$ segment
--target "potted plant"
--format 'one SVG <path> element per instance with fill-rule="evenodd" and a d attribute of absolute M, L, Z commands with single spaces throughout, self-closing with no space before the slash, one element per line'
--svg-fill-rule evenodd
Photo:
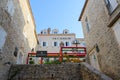
<path fill-rule="evenodd" d="M 34 62 L 32 58 L 30 58 L 29 64 L 34 64 Z"/>

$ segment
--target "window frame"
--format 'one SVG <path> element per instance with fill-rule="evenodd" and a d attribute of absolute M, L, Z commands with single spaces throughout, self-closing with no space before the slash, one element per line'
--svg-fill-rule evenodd
<path fill-rule="evenodd" d="M 86 21 L 86 26 L 87 32 L 89 32 L 91 27 L 90 26 L 89 22 L 87 17 L 86 16 L 85 23 Z"/>
<path fill-rule="evenodd" d="M 65 44 L 65 46 L 69 46 L 69 42 L 66 41 Z"/>
<path fill-rule="evenodd" d="M 65 30 L 65 34 L 68 34 L 67 30 L 66 32 Z"/>
<path fill-rule="evenodd" d="M 110 15 L 114 12 L 118 5 L 118 4 L 117 0 L 114 0 L 114 4 L 116 3 L 116 5 L 113 5 L 113 3 L 109 0 L 104 0 L 107 8 Z"/>
<path fill-rule="evenodd" d="M 58 32 L 56 31 L 54 31 L 54 34 L 58 34 Z"/>
<path fill-rule="evenodd" d="M 58 42 L 55 41 L 54 43 L 54 47 L 58 46 Z M 55 43 L 56 43 L 56 44 L 55 45 Z"/>
<path fill-rule="evenodd" d="M 47 46 L 47 42 L 43 42 L 42 41 L 42 46 L 45 47 Z M 43 44 L 45 43 L 45 45 Z"/>

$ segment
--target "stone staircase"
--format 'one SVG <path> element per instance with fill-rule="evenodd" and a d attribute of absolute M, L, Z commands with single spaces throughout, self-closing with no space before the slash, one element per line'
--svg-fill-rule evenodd
<path fill-rule="evenodd" d="M 50 64 L 34 65 L 12 65 L 9 71 L 8 78 L 8 80 L 114 80 L 112 79 L 95 69 L 88 64 L 86 63 L 65 63 L 63 64 Z"/>
<path fill-rule="evenodd" d="M 80 74 L 80 68 L 78 64 L 73 64 L 75 65 L 68 63 L 70 64 L 56 64 L 46 65 L 48 64 L 44 65 L 46 64 L 42 65 L 12 65 L 10 69 L 8 80 L 82 80 L 82 78 Z"/>

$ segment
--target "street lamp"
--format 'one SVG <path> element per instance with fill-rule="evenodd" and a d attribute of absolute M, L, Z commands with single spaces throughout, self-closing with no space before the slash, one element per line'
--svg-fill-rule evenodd
<path fill-rule="evenodd" d="M 77 45 L 81 43 L 76 39 L 71 43 L 74 44 L 77 46 L 75 47 L 79 46 Z"/>
<path fill-rule="evenodd" d="M 74 51 L 78 52 L 78 47 L 77 49 L 79 43 L 80 45 L 80 42 L 76 39 L 71 43 L 76 45 L 76 49 L 73 48 L 73 52 Z"/>

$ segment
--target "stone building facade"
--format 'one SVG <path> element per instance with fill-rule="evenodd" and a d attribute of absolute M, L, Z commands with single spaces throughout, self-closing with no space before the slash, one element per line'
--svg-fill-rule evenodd
<path fill-rule="evenodd" d="M 38 35 L 39 45 L 39 49 L 37 50 L 45 50 L 49 52 L 47 53 L 59 53 L 60 49 L 60 44 L 61 42 L 64 43 L 64 46 L 75 46 L 77 45 L 73 44 L 73 41 L 77 40 L 79 44 L 77 46 L 85 47 L 85 45 L 84 38 L 76 38 L 76 37 L 75 33 L 69 33 L 69 30 L 65 29 L 64 31 L 63 29 L 63 33 L 59 33 L 58 29 L 53 29 L 51 32 L 53 33 L 49 33 L 49 27 L 46 31 L 46 29 L 41 31 L 40 35 L 39 33 Z"/>
<path fill-rule="evenodd" d="M 61 44 L 65 47 L 75 47 L 75 46 L 79 47 L 83 47 L 87 46 L 85 44 L 84 38 L 76 38 L 76 37 L 75 33 L 69 33 L 69 30 L 66 29 L 62 31 L 64 32 L 61 33 L 60 34 L 58 29 L 54 29 L 52 30 L 49 28 L 47 29 L 42 30 L 40 34 L 38 34 L 39 45 L 37 50 L 42 51 L 47 51 L 48 54 L 55 54 L 53 53 L 57 54 L 56 53 L 59 55 L 61 48 Z M 59 58 L 57 57 L 53 57 L 53 56 L 51 57 L 45 57 L 43 58 L 43 62 L 52 61 L 59 60 Z M 67 53 L 71 53 L 70 52 L 69 50 L 72 48 L 68 48 L 68 51 L 64 51 Z M 39 62 L 39 59 L 34 58 L 35 61 L 38 62 Z M 85 57 L 81 57 L 83 58 L 78 58 L 81 60 L 85 59 Z M 76 42 L 77 44 L 77 45 L 75 44 Z"/>
<path fill-rule="evenodd" d="M 0 80 L 6 80 L 7 76 L 7 70 L 9 69 L 9 65 L 14 64 L 24 64 L 26 61 L 27 53 L 31 51 L 31 49 L 36 48 L 38 42 L 36 33 L 35 29 L 35 27 L 36 29 L 34 20 L 30 6 L 29 0 L 0 0 Z"/>
<path fill-rule="evenodd" d="M 81 14 L 78 20 L 82 22 L 83 30 L 84 33 L 87 50 L 88 56 L 88 60 L 91 65 L 99 70 L 104 73 L 110 76 L 116 80 L 120 79 L 120 45 L 120 0 L 86 0 L 86 1 Z"/>

